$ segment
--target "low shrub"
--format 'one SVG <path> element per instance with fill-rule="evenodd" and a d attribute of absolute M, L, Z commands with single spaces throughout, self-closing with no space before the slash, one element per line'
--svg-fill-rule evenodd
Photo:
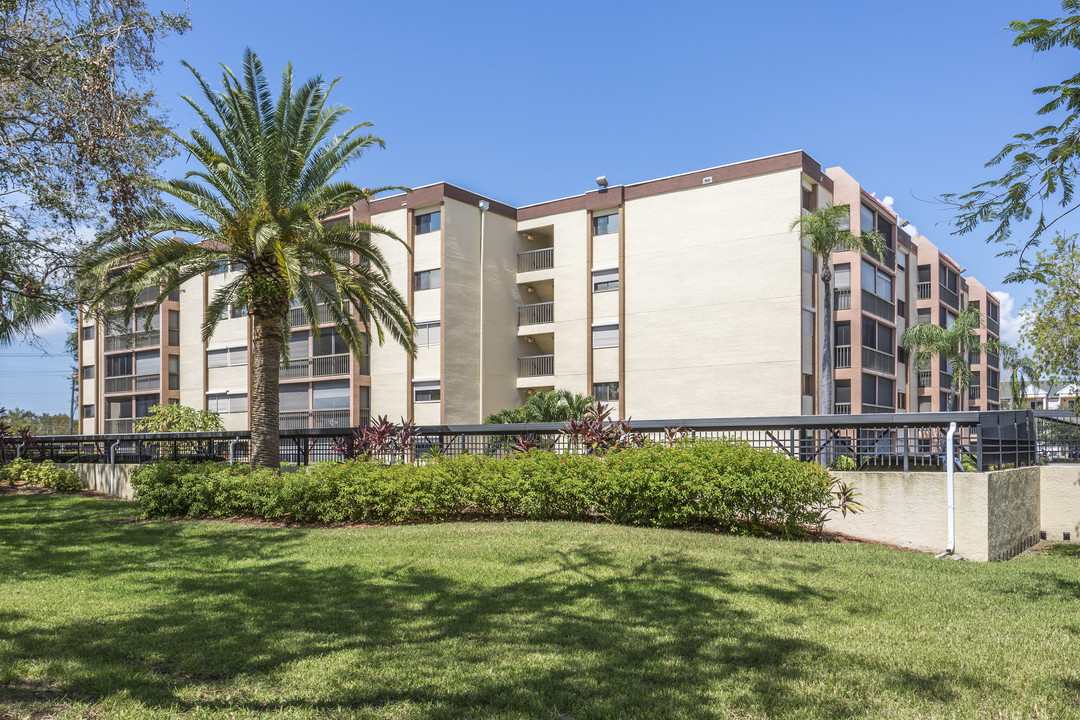
<path fill-rule="evenodd" d="M 846 455 L 837 455 L 832 461 L 830 465 L 830 470 L 841 471 L 854 471 L 858 470 L 858 463 L 853 457 Z"/>
<path fill-rule="evenodd" d="M 75 472 L 69 469 L 57 467 L 50 459 L 37 464 L 25 459 L 19 458 L 0 466 L 0 482 L 6 482 L 12 486 L 20 482 L 33 486 L 39 486 L 65 492 L 76 492 L 83 489 L 82 481 Z"/>
<path fill-rule="evenodd" d="M 294 523 L 360 522 L 389 523 L 448 520 L 465 517 L 500 519 L 604 519 L 619 524 L 673 527 L 708 525 L 743 532 L 800 532 L 818 519 L 819 508 L 831 498 L 829 473 L 817 465 L 802 463 L 781 454 L 733 442 L 696 442 L 686 439 L 669 446 L 658 444 L 612 451 L 605 456 L 573 455 L 537 450 L 506 458 L 467 455 L 436 459 L 424 465 L 374 463 L 359 461 L 318 464 L 304 471 L 283 474 L 236 465 L 160 462 L 140 467 L 131 478 L 144 518 L 183 516 L 222 517 L 244 516 Z"/>

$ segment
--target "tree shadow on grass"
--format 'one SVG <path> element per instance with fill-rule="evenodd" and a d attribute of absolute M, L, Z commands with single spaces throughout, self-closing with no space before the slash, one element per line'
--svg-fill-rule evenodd
<path fill-rule="evenodd" d="M 144 708 L 190 715 L 232 708 L 263 716 L 278 712 L 324 717 L 336 713 L 400 714 L 418 717 L 710 718 L 718 712 L 773 717 L 873 717 L 873 708 L 855 680 L 835 693 L 820 689 L 821 668 L 858 662 L 800 634 L 798 625 L 778 620 L 783 613 L 808 616 L 841 599 L 806 584 L 764 575 L 747 582 L 677 551 L 634 560 L 595 544 L 569 539 L 515 554 L 515 564 L 470 575 L 424 560 L 403 543 L 383 561 L 326 563 L 286 552 L 304 533 L 268 528 L 179 532 L 180 524 L 106 525 L 91 512 L 69 523 L 41 524 L 55 533 L 52 550 L 10 557 L 9 568 L 44 562 L 41 574 L 71 575 L 83 561 L 96 572 L 120 574 L 123 591 L 141 600 L 113 616 L 90 615 L 54 621 L 15 609 L 0 614 L 0 663 L 26 663 L 50 669 L 45 680 L 15 679 L 0 685 L 0 703 L 37 711 L 72 702 L 90 705 L 129 697 Z M 931 677 L 879 667 L 888 684 L 913 697 L 943 704 L 977 682 L 968 678 Z M 161 573 L 104 567 L 126 553 L 139 557 L 143 570 L 150 547 L 168 561 Z M 340 535 L 341 542 L 360 544 L 386 530 Z M 87 557 L 82 546 L 108 542 L 104 560 Z"/>

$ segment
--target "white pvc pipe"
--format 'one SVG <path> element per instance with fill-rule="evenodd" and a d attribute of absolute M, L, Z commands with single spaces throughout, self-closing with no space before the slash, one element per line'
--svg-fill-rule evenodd
<path fill-rule="evenodd" d="M 955 549 L 955 504 L 954 481 L 954 437 L 957 427 L 956 422 L 951 422 L 947 434 L 946 460 L 947 464 L 947 499 L 948 515 L 947 519 L 948 531 L 948 543 L 945 553 L 953 556 Z"/>
<path fill-rule="evenodd" d="M 121 441 L 117 440 L 110 446 L 110 472 L 109 495 L 115 496 L 116 494 L 115 487 L 116 489 L 115 476 L 115 457 L 116 449 Z"/>

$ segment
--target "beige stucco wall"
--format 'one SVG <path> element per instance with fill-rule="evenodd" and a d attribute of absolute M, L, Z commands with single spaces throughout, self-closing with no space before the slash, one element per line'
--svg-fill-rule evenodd
<path fill-rule="evenodd" d="M 851 485 L 862 495 L 857 499 L 867 507 L 864 512 L 843 517 L 834 513 L 826 528 L 856 537 L 934 553 L 944 551 L 948 541 L 946 479 L 945 473 L 837 472 L 833 474 Z M 1039 512 L 1039 468 L 1021 468 L 989 473 L 956 473 L 955 478 L 955 553 L 967 559 L 980 561 L 1006 559 L 1033 543 L 1038 536 Z"/>
<path fill-rule="evenodd" d="M 1080 465 L 1050 465 L 1041 467 L 1040 522 L 1040 530 L 1045 531 L 1049 540 L 1061 541 L 1065 532 L 1070 533 L 1070 540 L 1074 542 L 1080 541 Z"/>
<path fill-rule="evenodd" d="M 376 333 L 372 332 L 370 355 L 371 381 L 370 409 L 372 417 L 386 415 L 395 421 L 399 418 L 408 416 L 407 397 L 411 398 L 409 382 L 406 377 L 407 365 L 407 353 L 389 336 L 383 345 L 379 345 Z M 408 250 L 401 242 L 375 234 L 373 239 L 384 254 L 392 282 L 403 296 L 407 296 L 412 278 L 408 276 Z M 401 208 L 373 216 L 372 222 L 391 231 L 401 239 L 408 238 L 408 208 Z"/>
<path fill-rule="evenodd" d="M 182 284 L 180 295 L 180 335 L 181 339 L 180 358 L 180 401 L 183 405 L 201 410 L 205 408 L 204 391 L 204 375 L 205 361 L 201 336 L 201 327 L 204 304 L 203 279 L 200 275 Z"/>
<path fill-rule="evenodd" d="M 799 168 L 628 201 L 625 208 L 626 378 L 626 413 L 635 417 L 652 418 L 760 415 L 796 415 L 801 413 L 801 262 L 799 234 L 789 227 L 800 211 L 802 180 Z"/>
<path fill-rule="evenodd" d="M 123 499 L 133 499 L 134 495 L 130 482 L 131 474 L 140 466 L 133 464 L 116 464 L 114 476 L 110 465 L 106 463 L 72 463 L 63 466 L 74 471 L 82 479 L 84 487 L 90 490 L 107 494 Z"/>

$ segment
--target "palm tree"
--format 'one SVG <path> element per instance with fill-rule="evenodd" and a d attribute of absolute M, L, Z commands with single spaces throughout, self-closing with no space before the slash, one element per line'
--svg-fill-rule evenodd
<path fill-rule="evenodd" d="M 801 239 L 809 242 L 808 252 L 821 260 L 820 278 L 824 286 L 822 355 L 819 394 L 819 410 L 824 409 L 824 414 L 832 414 L 834 410 L 834 376 L 832 350 L 833 323 L 832 318 L 833 306 L 831 257 L 835 251 L 855 251 L 866 254 L 872 254 L 881 260 L 885 247 L 884 238 L 874 229 L 857 236 L 850 231 L 850 210 L 848 205 L 830 206 L 826 205 L 799 217 L 791 223 L 790 229 L 799 229 Z"/>
<path fill-rule="evenodd" d="M 485 424 L 564 422 L 571 420 L 581 420 L 596 401 L 593 396 L 574 393 L 565 389 L 558 389 L 546 392 L 538 392 L 530 396 L 521 408 L 508 408 L 492 414 L 485 419 Z"/>
<path fill-rule="evenodd" d="M 370 238 L 375 234 L 401 241 L 388 229 L 361 222 L 323 223 L 325 216 L 390 188 L 367 190 L 333 177 L 370 147 L 385 145 L 379 137 L 361 131 L 371 123 L 356 124 L 335 137 L 329 134 L 348 109 L 326 104 L 331 88 L 319 75 L 294 88 L 291 64 L 285 67 L 275 103 L 257 55 L 247 49 L 240 78 L 224 65 L 221 88 L 214 91 L 189 64 L 209 109 L 184 96 L 202 120 L 203 129 L 191 129 L 189 137 L 171 136 L 201 167 L 180 180 L 153 182 L 157 190 L 192 207 L 193 215 L 163 205 L 141 212 L 142 233 L 130 241 L 109 233 L 94 247 L 85 265 L 90 310 L 100 313 L 117 292 L 126 299 L 125 318 L 132 317 L 135 296 L 146 287 L 161 287 L 160 303 L 168 292 L 226 262 L 239 267 L 239 275 L 216 292 L 203 317 L 202 337 L 208 340 L 229 305 L 245 306 L 253 324 L 252 391 L 250 406 L 253 466 L 279 466 L 278 361 L 287 360 L 290 304 L 295 298 L 317 335 L 319 306 L 323 306 L 348 347 L 359 359 L 365 351 L 365 335 L 373 326 L 381 345 L 387 333 L 413 355 L 415 326 L 402 296 L 391 283 L 385 257 Z M 176 240 L 174 232 L 185 232 L 208 240 L 197 245 Z"/>
<path fill-rule="evenodd" d="M 984 348 L 977 331 L 981 324 L 982 315 L 976 306 L 968 305 L 958 315 L 949 328 L 931 324 L 917 324 L 906 329 L 900 339 L 900 346 L 909 353 L 916 371 L 924 370 L 934 356 L 944 359 L 951 366 L 953 380 L 949 390 L 949 410 L 957 410 L 956 396 L 969 386 L 973 377 L 968 361 L 969 354 L 974 351 L 982 352 Z M 985 344 L 992 350 L 1000 345 L 996 341 Z"/>
<path fill-rule="evenodd" d="M 996 344 L 1003 366 L 1009 368 L 1010 405 L 1012 409 L 1027 409 L 1027 387 L 1036 381 L 1039 374 L 1033 360 L 1023 355 L 1018 348 L 996 340 Z"/>

